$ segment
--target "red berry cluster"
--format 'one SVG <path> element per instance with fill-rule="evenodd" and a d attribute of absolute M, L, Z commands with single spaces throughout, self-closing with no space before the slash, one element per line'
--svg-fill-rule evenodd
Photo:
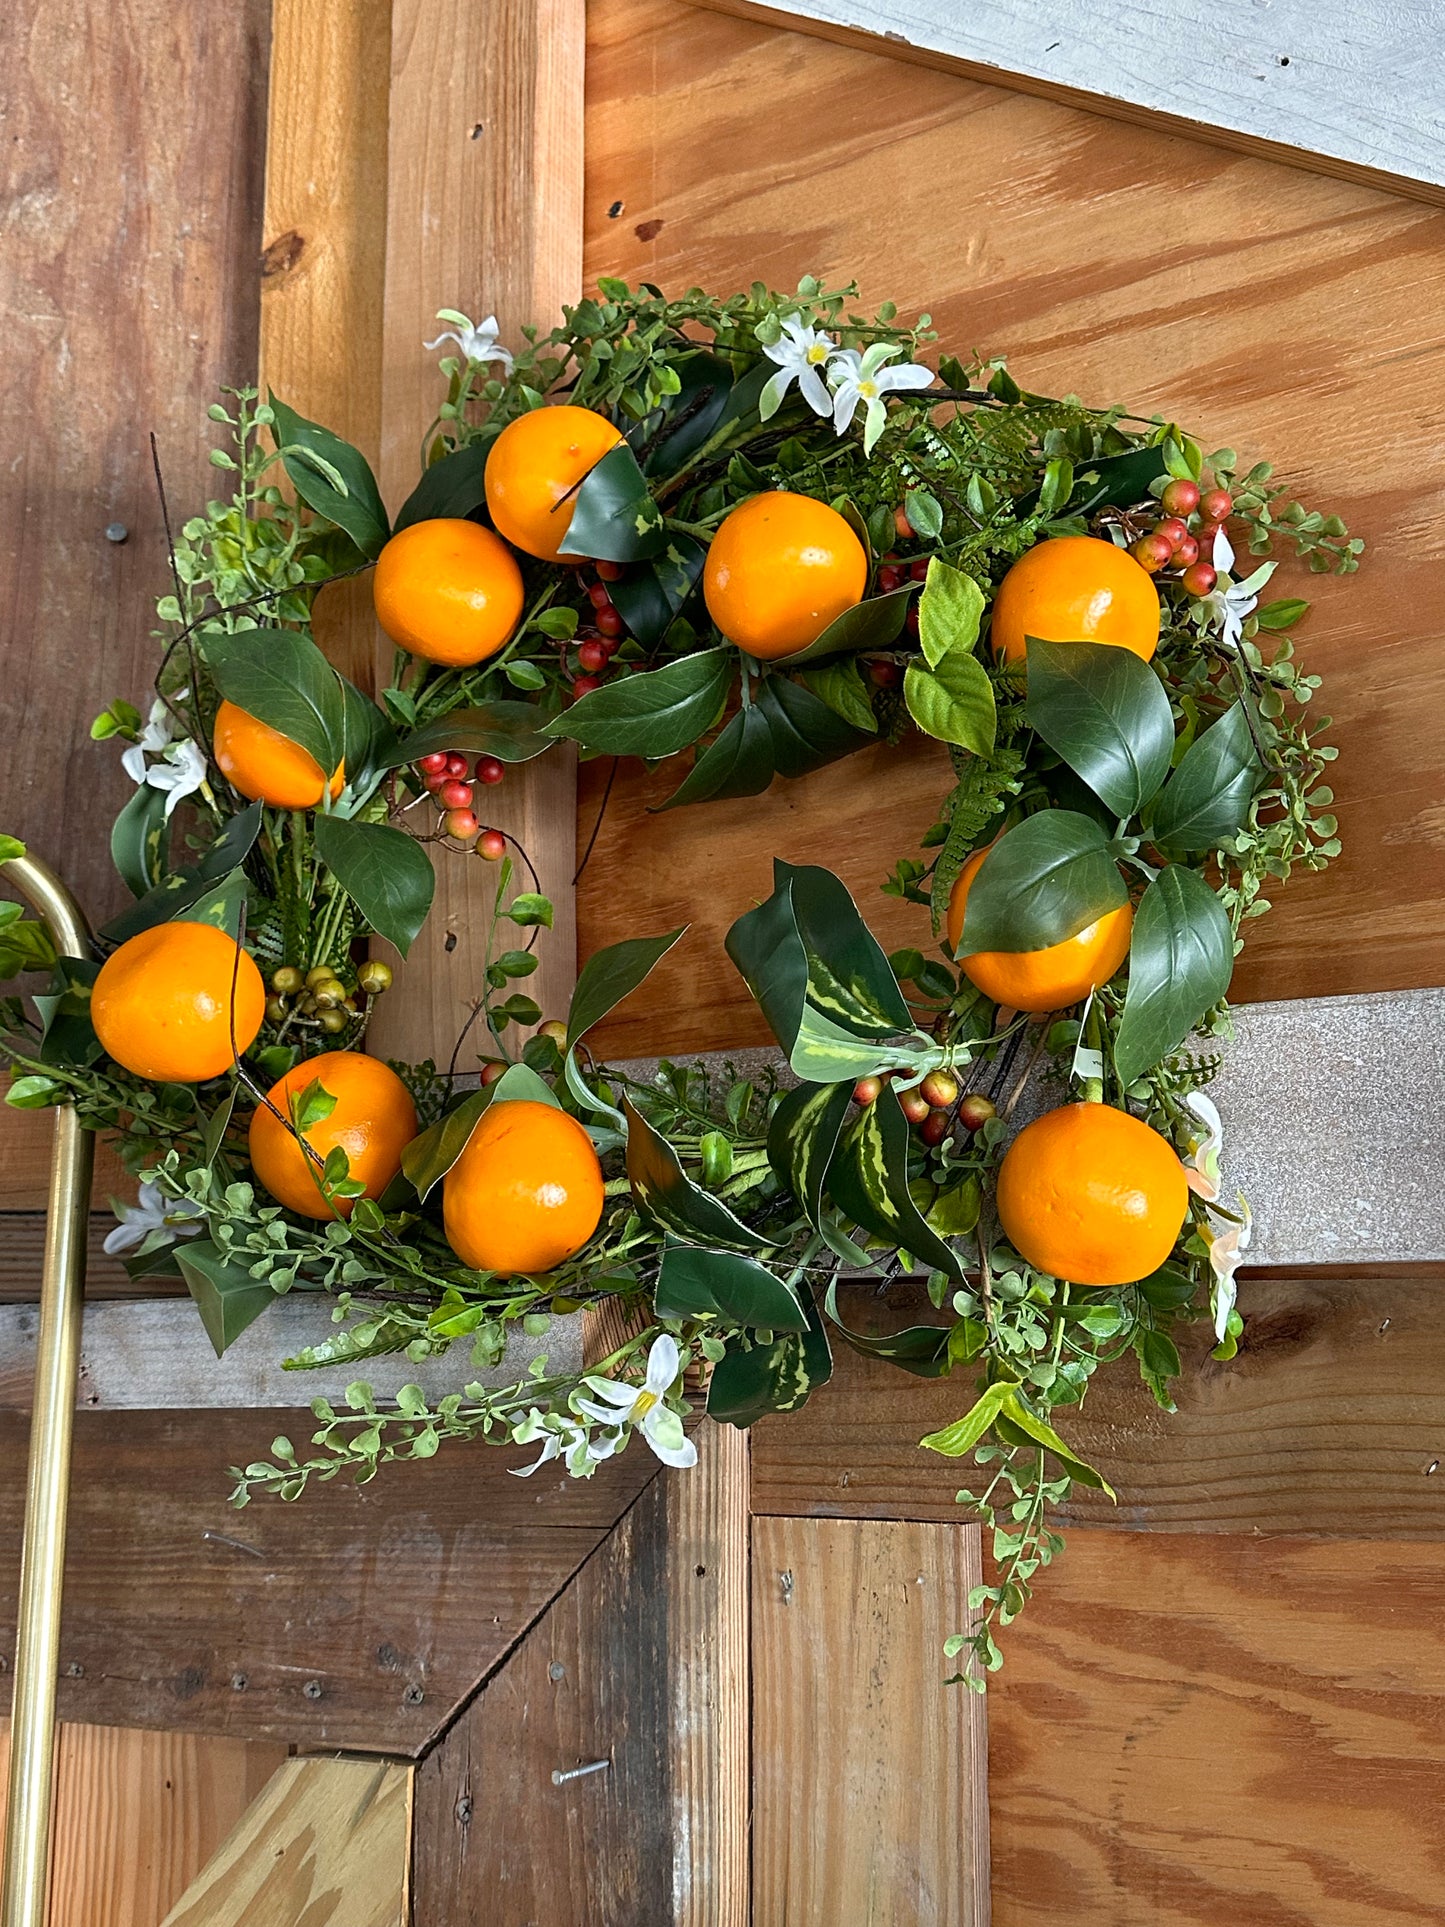
<path fill-rule="evenodd" d="M 607 678 L 612 658 L 622 646 L 627 633 L 622 617 L 612 602 L 608 584 L 621 578 L 624 572 L 622 565 L 604 560 L 594 564 L 598 580 L 588 586 L 587 593 L 593 609 L 592 623 L 579 628 L 571 645 L 563 644 L 566 666 L 572 678 L 571 699 L 577 700 L 601 687 Z"/>
<path fill-rule="evenodd" d="M 919 1085 L 899 1094 L 899 1105 L 925 1145 L 933 1148 L 943 1143 L 955 1124 L 971 1135 L 997 1114 L 993 1101 L 982 1093 L 972 1092 L 961 1096 L 957 1079 L 947 1070 L 935 1070 L 924 1077 Z M 888 1072 L 859 1079 L 853 1091 L 854 1102 L 863 1108 L 874 1103 L 891 1079 Z"/>
<path fill-rule="evenodd" d="M 500 830 L 483 830 L 475 811 L 475 782 L 490 786 L 503 782 L 505 767 L 498 758 L 485 755 L 477 758 L 474 771 L 470 771 L 467 757 L 461 753 L 436 751 L 419 757 L 417 764 L 425 789 L 434 795 L 442 813 L 442 829 L 447 836 L 468 844 L 475 844 L 480 854 L 493 861 L 505 852 L 506 840 Z"/>
<path fill-rule="evenodd" d="M 1227 490 L 1217 487 L 1202 492 L 1193 479 L 1179 478 L 1169 481 L 1160 498 L 1165 517 L 1131 544 L 1130 553 L 1151 574 L 1163 570 L 1178 571 L 1181 584 L 1189 595 L 1202 598 L 1214 589 L 1218 574 L 1208 557 L 1213 551 L 1214 533 L 1233 511 L 1233 498 Z"/>

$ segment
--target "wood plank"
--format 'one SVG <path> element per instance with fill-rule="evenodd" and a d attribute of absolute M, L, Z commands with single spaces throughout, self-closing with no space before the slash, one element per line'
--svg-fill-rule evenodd
<path fill-rule="evenodd" d="M 557 1919 L 575 1927 L 632 1927 L 642 1919 L 682 1927 L 742 1927 L 747 1920 L 747 1574 L 744 1442 L 703 1425 L 698 1468 L 656 1479 L 417 1771 L 414 1865 L 416 1927 L 485 1919 L 494 1927 Z M 601 1761 L 607 1766 L 558 1785 L 552 1775 Z"/>
<path fill-rule="evenodd" d="M 286 1761 L 164 1920 L 161 1927 L 299 1927 L 407 1927 L 411 1768 L 394 1762 L 307 1758 Z"/>
<path fill-rule="evenodd" d="M 1255 924 L 1236 987 L 1242 996 L 1279 998 L 1414 987 L 1445 982 L 1445 834 L 1439 825 L 1439 751 L 1417 718 L 1445 687 L 1445 652 L 1428 615 L 1445 539 L 1445 448 L 1430 426 L 1445 364 L 1445 261 L 1439 212 L 1412 202 L 860 50 L 658 0 L 594 0 L 589 17 L 586 273 L 729 290 L 757 278 L 792 287 L 803 272 L 860 279 L 863 301 L 930 310 L 945 342 L 1007 352 L 1027 388 L 1156 406 L 1252 460 L 1269 453 L 1292 488 L 1339 512 L 1372 543 L 1359 577 L 1341 581 L 1283 565 L 1277 589 L 1316 601 L 1297 634 L 1305 666 L 1322 674 L 1342 756 L 1333 778 L 1346 853 L 1326 876 L 1293 878 L 1272 915 Z M 773 853 L 837 866 L 889 947 L 924 938 L 923 913 L 876 893 L 896 855 L 914 853 L 946 779 L 934 750 L 877 751 L 759 798 L 646 817 L 674 773 L 621 769 L 603 836 L 578 889 L 582 951 L 690 916 L 694 931 L 653 976 L 645 1006 L 599 1033 L 599 1048 L 618 1054 L 739 1046 L 763 1034 L 719 945 L 725 926 L 762 892 Z M 585 766 L 578 821 L 590 830 L 606 769 Z"/>
<path fill-rule="evenodd" d="M 43 1211 L 0 1213 L 0 1305 L 38 1302 L 46 1223 Z M 104 1238 L 116 1228 L 111 1214 L 96 1214 L 89 1221 L 86 1269 L 86 1300 L 153 1298 L 164 1292 L 176 1297 L 186 1292 L 182 1280 L 131 1279 L 118 1256 L 107 1255 L 103 1248 Z"/>
<path fill-rule="evenodd" d="M 0 1103 L 0 1198 L 5 1212 L 43 1212 L 47 1208 L 55 1117 L 50 1111 L 20 1111 Z M 136 1184 L 125 1171 L 112 1145 L 106 1140 L 97 1141 L 92 1197 L 100 1210 L 111 1195 L 129 1201 L 135 1197 Z"/>
<path fill-rule="evenodd" d="M 1060 1428 L 1117 1488 L 1118 1507 L 1091 1494 L 1076 1501 L 1074 1514 L 1098 1526 L 1170 1533 L 1309 1533 L 1445 1540 L 1445 1490 L 1437 1468 L 1445 1453 L 1445 1343 L 1439 1335 L 1440 1278 L 1401 1272 L 1358 1278 L 1241 1279 L 1240 1305 L 1247 1322 L 1238 1357 L 1227 1365 L 1210 1361 L 1208 1331 L 1195 1326 L 1185 1347 L 1177 1414 L 1161 1413 L 1126 1366 L 1101 1374 L 1080 1411 L 1060 1413 Z M 916 1379 L 838 1345 L 834 1380 L 794 1415 L 761 1421 L 753 1435 L 753 1504 L 755 1512 L 869 1518 L 956 1519 L 955 1489 L 966 1481 L 965 1468 L 917 1448 L 919 1437 L 958 1416 L 976 1394 L 971 1371 L 933 1382 Z M 845 1296 L 843 1313 L 859 1329 L 894 1329 L 930 1315 L 923 1295 L 892 1297 L 884 1307 L 859 1290 Z"/>
<path fill-rule="evenodd" d="M 1445 1796 L 1445 1644 L 1440 1611 L 1445 1547 L 1354 1541 L 1155 1537 L 1078 1531 L 1005 1638 L 1005 1665 L 989 1692 L 995 1927 L 1196 1927 L 1230 1921 L 1253 1927 L 1409 1927 L 1437 1918 L 1445 1858 L 1438 1829 L 1421 1821 Z"/>
<path fill-rule="evenodd" d="M 1101 0 L 1063 16 L 1040 0 L 1012 0 L 989 11 L 986 25 L 942 0 L 798 0 L 774 7 L 743 0 L 691 0 L 721 12 L 820 35 L 826 39 L 1038 95 L 1157 131 L 1161 129 L 1253 155 L 1441 203 L 1445 189 L 1434 125 L 1439 93 L 1430 74 L 1410 79 L 1399 118 L 1387 113 L 1435 20 L 1428 6 L 1406 4 L 1365 19 L 1340 6 L 1330 14 L 1293 0 L 1272 8 L 1267 29 L 1241 15 L 1190 0 L 1163 13 L 1129 0 Z M 1322 31 L 1329 34 L 1329 60 L 1316 58 Z"/>
<path fill-rule="evenodd" d="M 963 1622 L 969 1588 L 980 1581 L 979 1538 L 976 1527 L 759 1518 L 753 1537 L 754 1683 L 754 1920 L 757 1927 L 785 1927 L 791 1922 L 865 1920 L 875 1927 L 982 1927 L 989 1921 L 989 1831 L 984 1700 L 942 1684 L 941 1641 Z"/>
<path fill-rule="evenodd" d="M 343 1480 L 313 1491 L 297 1506 L 259 1499 L 239 1513 L 227 1506 L 228 1467 L 253 1459 L 283 1427 L 300 1443 L 310 1435 L 309 1414 L 196 1413 L 78 1414 L 62 1642 L 61 1715 L 72 1721 L 205 1732 L 412 1755 L 422 1750 L 546 1607 L 656 1470 L 650 1456 L 635 1452 L 579 1482 L 548 1469 L 522 1481 L 508 1471 L 534 1455 L 509 1448 L 445 1446 L 435 1460 L 386 1468 L 365 1488 Z M 13 1662 L 14 1604 L 23 1486 L 12 1479 L 0 1491 L 0 1661 Z M 11 1463 L 23 1463 L 26 1421 L 0 1415 L 0 1446 Z"/>
<path fill-rule="evenodd" d="M 149 1927 L 172 1905 L 286 1755 L 281 1744 L 66 1723 L 58 1731 L 50 1909 L 55 1927 L 115 1927 L 119 1921 Z M 0 1815 L 8 1767 L 8 1721 L 0 1720 Z"/>
<path fill-rule="evenodd" d="M 442 396 L 422 340 L 432 338 L 442 306 L 499 318 L 503 341 L 515 338 L 524 322 L 550 326 L 562 303 L 580 295 L 584 0 L 503 0 L 482 9 L 458 0 L 396 0 L 393 8 L 383 345 L 381 481 L 389 502 L 400 502 L 417 480 L 420 442 Z M 479 986 L 475 942 L 495 888 L 496 870 L 479 858 L 441 855 L 437 899 L 397 990 L 380 1008 L 374 1047 L 383 1055 L 446 1060 Z M 541 768 L 514 768 L 488 805 L 489 816 L 524 847 L 557 911 L 531 991 L 549 1015 L 565 1010 L 577 963 L 571 881 L 575 858 L 575 783 L 570 758 L 552 754 Z"/>

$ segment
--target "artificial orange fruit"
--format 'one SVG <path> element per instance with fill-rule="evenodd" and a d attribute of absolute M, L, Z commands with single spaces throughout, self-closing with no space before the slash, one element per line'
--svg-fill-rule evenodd
<path fill-rule="evenodd" d="M 994 597 L 991 633 L 995 650 L 1011 663 L 1026 658 L 1027 637 L 1054 642 L 1085 641 L 1122 646 L 1148 661 L 1157 647 L 1160 624 L 1160 600 L 1149 573 L 1126 551 L 1098 538 L 1073 536 L 1043 541 L 1024 554 L 1009 570 Z"/>
<path fill-rule="evenodd" d="M 1163 1136 L 1127 1112 L 1102 1103 L 1084 1102 L 1056 1108 L 1025 1127 L 1011 1144 L 1000 1166 L 996 1197 L 999 1220 L 1013 1248 L 1036 1269 L 1083 1286 L 1116 1286 L 1135 1282 L 1160 1269 L 1172 1251 L 1185 1218 L 1189 1194 L 1183 1166 L 1175 1150 Z"/>
<path fill-rule="evenodd" d="M 102 966 L 91 993 L 91 1019 L 106 1054 L 137 1075 L 158 1082 L 192 1083 L 218 1076 L 231 1066 L 234 1052 L 243 1054 L 258 1034 L 264 1014 L 265 990 L 256 964 L 228 933 L 212 925 L 179 920 L 154 926 L 125 941 Z"/>
<path fill-rule="evenodd" d="M 861 601 L 867 582 L 867 558 L 863 545 L 847 521 L 828 505 L 795 493 L 770 490 L 743 503 L 726 517 L 712 539 L 704 566 L 704 592 L 708 610 L 721 633 L 751 657 L 768 660 L 788 655 L 812 643 L 836 618 Z"/>
<path fill-rule="evenodd" d="M 483 1114 L 462 1153 L 444 1179 L 444 1223 L 447 1240 L 460 1259 L 474 1269 L 505 1274 L 546 1272 L 576 1253 L 594 1233 L 603 1209 L 603 1180 L 599 1160 L 585 1129 L 567 1113 L 539 1101 L 516 1100 L 493 1103 Z"/>
<path fill-rule="evenodd" d="M 365 1184 L 364 1196 L 377 1199 L 400 1170 L 403 1149 L 417 1135 L 417 1118 L 411 1095 L 399 1076 L 379 1059 L 357 1052 L 342 1051 L 319 1055 L 294 1066 L 270 1090 L 267 1101 L 289 1118 L 307 1088 L 315 1081 L 337 1101 L 329 1116 L 306 1129 L 305 1140 L 323 1162 L 334 1147 L 342 1147 L 349 1161 L 349 1176 Z M 307 1155 L 294 1133 L 263 1104 L 255 1110 L 249 1128 L 249 1154 L 258 1180 L 276 1200 L 298 1214 L 319 1219 L 350 1212 L 354 1199 L 337 1200 L 334 1207 L 326 1202 L 318 1185 L 319 1168 Z"/>
<path fill-rule="evenodd" d="M 588 408 L 564 404 L 538 408 L 516 418 L 503 429 L 489 452 L 484 475 L 488 510 L 495 527 L 512 545 L 538 558 L 554 562 L 565 559 L 560 552 L 572 519 L 577 485 L 623 437 L 620 431 L 602 415 Z"/>
<path fill-rule="evenodd" d="M 234 788 L 247 797 L 278 808 L 302 810 L 319 804 L 325 785 L 321 767 L 304 748 L 231 702 L 222 701 L 213 724 L 214 759 Z M 339 764 L 331 779 L 330 792 L 333 799 L 340 794 L 345 778 L 344 764 Z"/>
<path fill-rule="evenodd" d="M 512 637 L 526 600 L 522 575 L 514 555 L 493 531 L 463 518 L 435 518 L 411 524 L 390 538 L 379 555 L 373 577 L 374 608 L 382 629 L 395 643 L 419 658 L 451 667 L 467 667 L 492 656 Z"/>
<path fill-rule="evenodd" d="M 1032 1013 L 1059 1010 L 1078 1002 L 1112 978 L 1129 954 L 1133 909 L 1127 904 L 1108 912 L 1064 941 L 1038 950 L 1022 952 L 979 952 L 957 959 L 964 974 L 983 993 L 997 1003 Z M 969 858 L 953 887 L 946 919 L 949 948 L 956 956 L 963 929 L 968 893 L 973 880 L 989 851 L 981 851 Z"/>

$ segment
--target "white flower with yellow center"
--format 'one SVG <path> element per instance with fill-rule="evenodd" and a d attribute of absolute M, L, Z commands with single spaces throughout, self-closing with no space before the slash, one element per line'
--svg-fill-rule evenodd
<path fill-rule="evenodd" d="M 443 310 L 437 312 L 437 319 L 453 324 L 432 340 L 423 344 L 431 352 L 450 340 L 457 346 L 468 363 L 499 363 L 510 374 L 514 359 L 512 353 L 498 345 L 499 326 L 495 315 L 489 316 L 478 324 L 473 324 L 469 318 L 457 311 Z"/>
<path fill-rule="evenodd" d="M 886 425 L 885 396 L 891 392 L 925 389 L 934 381 L 934 371 L 921 364 L 907 363 L 891 367 L 884 364 L 903 351 L 898 344 L 875 342 L 861 353 L 852 349 L 839 350 L 828 365 L 828 378 L 833 387 L 833 417 L 835 429 L 840 436 L 850 427 L 860 405 L 865 409 L 864 454 L 871 453 Z"/>
<path fill-rule="evenodd" d="M 198 1236 L 205 1226 L 196 1220 L 202 1215 L 202 1206 L 191 1199 L 168 1199 L 154 1182 L 140 1185 L 137 1204 L 131 1207 L 112 1199 L 112 1208 L 119 1223 L 103 1240 L 103 1249 L 107 1255 L 116 1255 L 136 1248 L 148 1239 L 152 1239 L 152 1249 L 176 1239 Z"/>
<path fill-rule="evenodd" d="M 641 1387 L 600 1376 L 587 1376 L 583 1382 L 597 1397 L 593 1400 L 574 1398 L 575 1409 L 581 1414 L 619 1433 L 629 1426 L 639 1430 L 656 1456 L 665 1464 L 680 1468 L 692 1467 L 698 1458 L 696 1446 L 686 1437 L 680 1416 L 664 1403 L 679 1373 L 679 1351 L 675 1338 L 664 1332 L 654 1340 L 648 1355 L 645 1380 Z"/>
<path fill-rule="evenodd" d="M 147 768 L 145 779 L 147 784 L 166 793 L 165 816 L 169 818 L 180 801 L 191 793 L 206 789 L 207 759 L 195 742 L 184 737 L 167 748 L 161 761 Z"/>
<path fill-rule="evenodd" d="M 817 415 L 827 417 L 834 406 L 822 374 L 831 357 L 838 352 L 838 343 L 825 332 L 806 324 L 794 315 L 782 323 L 782 340 L 763 345 L 763 354 L 777 365 L 778 372 L 769 379 L 759 397 L 759 414 L 762 421 L 768 421 L 781 406 L 792 383 L 797 382 L 799 393 Z"/>

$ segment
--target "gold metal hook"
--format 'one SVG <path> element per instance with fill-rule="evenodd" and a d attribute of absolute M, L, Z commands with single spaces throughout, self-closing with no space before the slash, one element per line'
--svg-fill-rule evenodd
<path fill-rule="evenodd" d="M 19 1599 L 0 1927 L 45 1927 L 47 1905 L 56 1697 L 74 1404 L 79 1355 L 94 1140 L 69 1104 L 56 1108 L 29 1456 Z M 29 855 L 3 861 L 0 870 L 45 921 L 57 951 L 63 956 L 86 957 L 90 940 L 86 919 L 73 896 L 47 866 Z"/>

